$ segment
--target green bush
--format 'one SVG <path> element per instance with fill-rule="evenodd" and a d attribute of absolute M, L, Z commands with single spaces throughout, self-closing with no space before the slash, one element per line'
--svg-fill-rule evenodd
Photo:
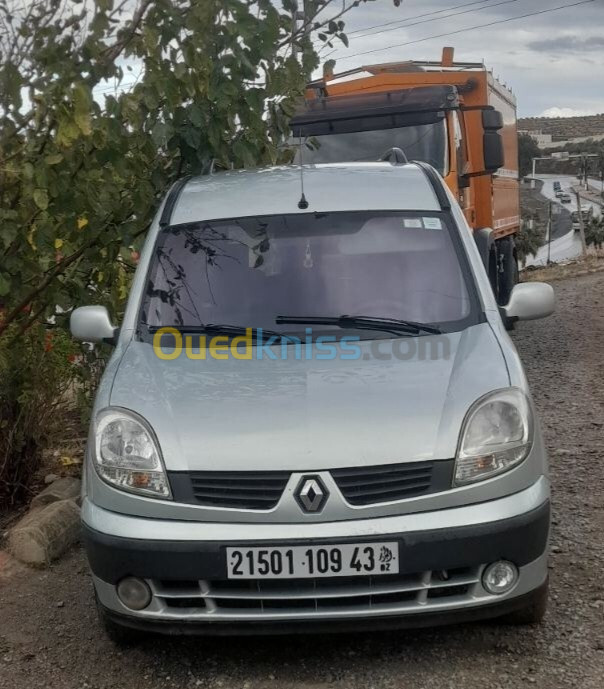
<path fill-rule="evenodd" d="M 530 256 L 535 256 L 539 248 L 543 245 L 545 237 L 545 229 L 536 213 L 523 212 L 521 226 L 519 231 L 515 237 L 515 242 L 519 261 L 522 263 Z"/>
<path fill-rule="evenodd" d="M 62 329 L 34 326 L 17 338 L 15 332 L 9 332 L 6 337 L 0 338 L 0 510 L 27 499 L 31 482 L 39 468 L 44 447 L 63 438 L 66 428 L 80 425 L 78 402 L 80 396 L 90 389 L 89 367 L 84 365 L 86 356 Z"/>
<path fill-rule="evenodd" d="M 597 251 L 601 251 L 604 244 L 604 219 L 591 217 L 589 221 L 585 225 L 585 236 L 586 244 L 593 246 Z"/>

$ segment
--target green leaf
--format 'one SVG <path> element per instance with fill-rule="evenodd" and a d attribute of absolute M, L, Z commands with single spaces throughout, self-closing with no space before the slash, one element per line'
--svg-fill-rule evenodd
<path fill-rule="evenodd" d="M 9 280 L 5 275 L 0 273 L 0 296 L 4 296 L 8 294 L 10 290 L 10 286 L 11 284 Z"/>
<path fill-rule="evenodd" d="M 172 126 L 165 122 L 157 122 L 154 126 L 151 133 L 152 138 L 154 142 L 157 146 L 161 146 L 166 144 L 169 138 L 172 136 L 173 132 Z"/>
<path fill-rule="evenodd" d="M 42 210 L 47 210 L 49 202 L 47 190 L 38 188 L 34 190 L 33 194 L 33 198 L 36 205 Z"/>
<path fill-rule="evenodd" d="M 17 226 L 10 224 L 2 223 L 0 226 L 0 236 L 2 243 L 5 248 L 8 248 L 11 244 L 18 236 L 18 231 Z"/>
<path fill-rule="evenodd" d="M 76 113 L 75 117 L 75 121 L 78 127 L 82 134 L 86 136 L 90 136 L 92 132 L 90 113 Z"/>
<path fill-rule="evenodd" d="M 198 105 L 194 103 L 189 107 L 188 112 L 188 116 L 191 123 L 197 127 L 201 127 L 204 121 L 202 109 Z"/>
<path fill-rule="evenodd" d="M 70 120 L 64 120 L 59 123 L 56 140 L 58 145 L 66 147 L 70 147 L 73 142 L 80 136 L 80 129 L 74 121 Z"/>
<path fill-rule="evenodd" d="M 45 161 L 49 166 L 55 165 L 63 161 L 64 158 L 62 154 L 58 153 L 56 154 L 49 155 L 45 157 Z"/>

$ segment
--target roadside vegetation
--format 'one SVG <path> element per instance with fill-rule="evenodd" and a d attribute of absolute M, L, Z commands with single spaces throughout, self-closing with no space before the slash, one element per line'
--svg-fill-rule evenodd
<path fill-rule="evenodd" d="M 522 282 L 535 281 L 543 281 L 548 282 L 565 279 L 575 278 L 604 271 L 604 258 L 591 253 L 584 257 L 560 263 L 553 263 L 538 267 L 530 267 L 521 271 L 520 276 Z"/>
<path fill-rule="evenodd" d="M 532 158 L 541 156 L 542 153 L 539 147 L 533 138 L 527 134 L 519 134 L 518 139 L 519 173 L 521 178 L 522 178 L 532 173 Z"/>
<path fill-rule="evenodd" d="M 604 243 L 604 215 L 597 218 L 592 216 L 586 224 L 585 227 L 585 234 L 586 244 L 592 247 L 598 256 L 602 250 Z"/>
<path fill-rule="evenodd" d="M 521 209 L 521 223 L 520 228 L 515 237 L 515 242 L 518 259 L 521 265 L 524 263 L 529 256 L 535 256 L 538 250 L 543 244 L 545 240 L 546 229 L 541 217 L 537 212 L 532 212 L 525 209 Z"/>
<path fill-rule="evenodd" d="M 87 395 L 95 382 L 83 375 L 85 351 L 70 343 L 67 329 L 71 308 L 88 303 L 104 304 L 119 319 L 144 236 L 161 196 L 176 179 L 189 174 L 283 162 L 291 155 L 286 146 L 289 118 L 311 72 L 320 64 L 318 49 L 346 41 L 343 15 L 365 0 L 343 6 L 328 0 L 307 0 L 305 21 L 292 21 L 296 3 L 289 0 L 277 5 L 269 0 L 140 0 L 136 3 L 108 0 L 89 2 L 62 0 L 0 0 L 0 487 L 0 508 L 26 497 L 44 445 L 61 430 L 63 414 L 72 412 L 81 394 Z"/>

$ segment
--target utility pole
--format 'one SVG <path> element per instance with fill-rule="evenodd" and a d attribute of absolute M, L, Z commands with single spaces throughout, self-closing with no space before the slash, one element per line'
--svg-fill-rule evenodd
<path fill-rule="evenodd" d="M 302 29 L 302 34 L 301 38 L 303 42 L 310 35 L 310 26 L 307 22 L 307 0 L 303 0 L 301 10 L 297 7 L 292 12 L 292 54 L 294 58 L 298 59 L 298 47 L 296 42 L 296 38 L 299 30 Z"/>
<path fill-rule="evenodd" d="M 548 204 L 548 243 L 547 262 L 548 266 L 551 262 L 551 250 L 552 228 L 552 203 L 551 200 Z"/>
<path fill-rule="evenodd" d="M 307 7 L 308 0 L 302 0 L 302 13 L 301 11 L 302 16 L 301 18 L 303 30 L 303 40 L 309 37 L 310 31 L 310 18 L 308 10 L 308 5 Z"/>
<path fill-rule="evenodd" d="M 292 25 L 291 32 L 292 32 L 291 43 L 292 55 L 296 60 L 298 55 L 298 51 L 296 43 L 296 37 L 298 26 L 297 21 L 298 13 L 298 9 L 292 9 Z"/>
<path fill-rule="evenodd" d="M 585 236 L 585 232 L 584 221 L 582 212 L 581 207 L 581 199 L 580 195 L 578 191 L 576 191 L 577 212 L 579 221 L 580 229 L 580 236 L 582 247 L 582 256 L 585 257 L 587 253 L 587 249 Z"/>

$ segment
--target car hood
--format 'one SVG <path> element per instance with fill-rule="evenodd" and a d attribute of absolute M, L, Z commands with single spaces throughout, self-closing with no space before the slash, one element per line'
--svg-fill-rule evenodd
<path fill-rule="evenodd" d="M 306 471 L 454 457 L 463 418 L 472 403 L 487 392 L 510 385 L 507 369 L 495 334 L 486 322 L 459 333 L 399 340 L 403 357 L 381 360 L 372 356 L 372 341 L 360 342 L 361 356 L 356 360 L 303 360 L 238 359 L 195 361 L 183 355 L 172 361 L 159 360 L 149 343 L 133 340 L 127 348 L 116 371 L 110 399 L 111 405 L 130 409 L 147 419 L 157 436 L 168 470 L 257 470 L 282 469 Z M 380 340 L 380 352 L 388 352 L 393 340 Z"/>

